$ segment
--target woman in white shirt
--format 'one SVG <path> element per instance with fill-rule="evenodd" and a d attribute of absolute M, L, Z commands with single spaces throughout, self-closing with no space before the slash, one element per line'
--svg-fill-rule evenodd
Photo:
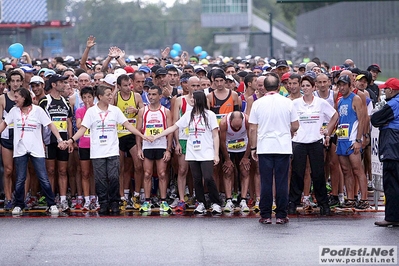
<path fill-rule="evenodd" d="M 87 129 L 90 129 L 90 159 L 92 160 L 95 182 L 96 191 L 100 205 L 99 214 L 108 214 L 111 209 L 111 213 L 118 213 L 120 197 L 119 190 L 119 172 L 120 168 L 119 157 L 119 142 L 117 132 L 117 124 L 122 124 L 128 130 L 134 134 L 139 136 L 144 139 L 149 140 L 129 123 L 125 116 L 119 108 L 111 104 L 113 97 L 112 88 L 100 84 L 96 91 L 96 95 L 98 99 L 98 103 L 86 111 L 80 128 L 72 138 L 65 142 L 71 146 L 76 140 L 83 136 Z"/>
<path fill-rule="evenodd" d="M 25 205 L 24 201 L 25 187 L 25 183 L 27 171 L 28 160 L 30 159 L 33 165 L 49 208 L 48 211 L 52 214 L 57 214 L 59 213 L 54 200 L 54 194 L 51 188 L 45 165 L 45 154 L 43 145 L 42 130 L 42 126 L 48 126 L 56 137 L 60 147 L 65 146 L 57 129 L 43 109 L 38 106 L 32 104 L 32 98 L 30 92 L 24 88 L 15 89 L 15 105 L 0 125 L 0 133 L 9 125 L 13 124 L 14 132 L 14 137 L 13 141 L 14 145 L 13 155 L 14 159 L 16 173 L 15 196 L 15 205 L 11 214 L 17 215 L 21 215 Z"/>
<path fill-rule="evenodd" d="M 191 112 L 187 112 L 172 126 L 168 128 L 160 134 L 153 137 L 155 139 L 162 137 L 174 132 L 179 128 L 188 128 L 189 136 L 187 142 L 187 149 L 185 158 L 189 163 L 194 181 L 195 192 L 197 200 L 199 203 L 194 212 L 201 214 L 206 213 L 204 191 L 204 181 L 209 191 L 209 195 L 212 203 L 211 208 L 212 212 L 219 214 L 221 213 L 219 194 L 214 180 L 212 176 L 213 170 L 213 166 L 219 164 L 219 143 L 218 126 L 216 116 L 213 112 L 208 109 L 207 100 L 204 91 L 196 91 L 193 93 L 194 105 Z"/>

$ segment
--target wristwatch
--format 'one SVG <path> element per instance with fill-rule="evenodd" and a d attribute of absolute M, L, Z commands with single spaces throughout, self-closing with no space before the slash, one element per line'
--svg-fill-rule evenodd
<path fill-rule="evenodd" d="M 354 140 L 358 143 L 362 143 L 362 140 L 360 139 L 356 139 Z"/>
<path fill-rule="evenodd" d="M 61 138 L 57 139 L 57 143 L 63 142 L 63 140 L 64 139 Z"/>

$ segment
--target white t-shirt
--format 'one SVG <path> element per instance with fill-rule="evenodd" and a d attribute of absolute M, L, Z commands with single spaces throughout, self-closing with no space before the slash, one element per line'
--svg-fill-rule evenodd
<path fill-rule="evenodd" d="M 292 154 L 291 130 L 291 122 L 298 121 L 298 116 L 291 100 L 277 93 L 267 94 L 253 103 L 249 118 L 249 123 L 256 124 L 258 125 L 257 140 L 257 154 Z"/>
<path fill-rule="evenodd" d="M 108 111 L 103 111 L 99 109 L 97 104 L 87 110 L 82 122 L 83 126 L 90 129 L 90 159 L 111 157 L 112 156 L 119 156 L 119 141 L 117 133 L 117 125 L 118 123 L 122 124 L 128 120 L 118 107 L 112 105 L 108 105 Z"/>
<path fill-rule="evenodd" d="M 32 108 L 28 115 L 22 114 L 20 108 L 16 107 L 13 107 L 5 118 L 7 125 L 14 123 L 14 138 L 13 142 L 14 144 L 13 157 L 18 157 L 23 156 L 29 153 L 34 157 L 43 158 L 45 157 L 42 134 L 42 126 L 47 126 L 52 122 L 46 113 L 41 107 L 32 104 Z"/>
<path fill-rule="evenodd" d="M 180 128 L 189 127 L 189 134 L 187 142 L 186 155 L 185 157 L 186 161 L 213 161 L 215 152 L 214 151 L 214 147 L 212 131 L 213 129 L 218 128 L 218 125 L 215 113 L 209 110 L 205 110 L 208 122 L 208 127 L 206 127 L 202 116 L 195 116 L 192 122 L 190 123 L 191 116 L 191 112 L 186 112 L 175 124 Z"/>
<path fill-rule="evenodd" d="M 306 104 L 302 97 L 294 100 L 293 101 L 294 106 L 297 111 L 300 125 L 298 130 L 292 139 L 293 142 L 304 143 L 313 143 L 324 137 L 320 132 L 321 128 L 323 127 L 323 123 L 328 123 L 336 112 L 334 108 L 325 100 L 318 97 L 314 97 L 311 104 Z"/>

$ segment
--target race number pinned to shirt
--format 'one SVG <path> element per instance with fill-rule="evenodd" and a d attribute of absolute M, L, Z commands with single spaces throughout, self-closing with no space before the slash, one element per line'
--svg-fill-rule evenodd
<path fill-rule="evenodd" d="M 117 125 L 118 133 L 129 133 L 131 132 L 127 130 L 122 124 L 119 124 Z M 136 120 L 137 122 L 136 118 L 129 118 L 128 121 L 128 123 L 132 125 L 134 127 L 136 127 Z"/>
<path fill-rule="evenodd" d="M 90 137 L 90 128 L 87 128 L 84 134 L 84 137 Z"/>
<path fill-rule="evenodd" d="M 336 134 L 339 140 L 340 139 L 349 139 L 349 124 L 341 124 L 337 126 Z"/>
<path fill-rule="evenodd" d="M 201 150 L 201 141 L 199 140 L 194 140 L 193 143 L 193 150 L 197 151 Z"/>
<path fill-rule="evenodd" d="M 57 129 L 60 133 L 63 132 L 67 132 L 67 117 L 63 117 L 55 116 L 53 118 L 52 116 L 52 121 L 54 125 L 55 125 Z"/>
<path fill-rule="evenodd" d="M 147 136 L 154 136 L 159 134 L 163 132 L 163 124 L 148 124 L 146 125 L 145 134 Z"/>
<path fill-rule="evenodd" d="M 244 148 L 246 145 L 245 141 L 243 140 L 245 139 L 239 139 L 237 140 L 232 140 L 228 141 L 228 149 L 234 150 L 238 150 Z"/>

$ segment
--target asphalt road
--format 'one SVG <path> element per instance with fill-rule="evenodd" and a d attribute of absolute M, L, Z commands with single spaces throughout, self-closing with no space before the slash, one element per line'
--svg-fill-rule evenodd
<path fill-rule="evenodd" d="M 96 213 L 66 215 L 54 218 L 41 214 L 26 214 L 21 217 L 13 217 L 8 214 L 0 215 L 1 240 L 0 257 L 0 265 L 177 265 L 318 265 L 319 245 L 398 245 L 399 228 L 382 228 L 374 226 L 374 221 L 383 219 L 383 212 L 373 212 L 335 215 L 330 217 L 321 217 L 317 215 L 300 215 L 290 216 L 290 223 L 283 225 L 264 225 L 258 223 L 259 216 L 252 213 L 248 216 L 232 215 L 213 216 L 209 214 L 203 217 L 190 214 L 183 216 L 171 215 L 163 217 L 158 215 L 146 217 L 134 212 L 118 216 L 99 217 Z"/>

